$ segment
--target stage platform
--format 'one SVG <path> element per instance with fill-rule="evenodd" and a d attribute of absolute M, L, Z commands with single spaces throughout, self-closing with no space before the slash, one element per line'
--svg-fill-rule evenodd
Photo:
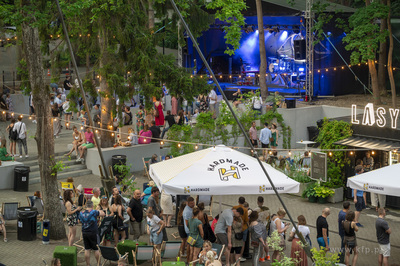
<path fill-rule="evenodd" d="M 267 84 L 268 90 L 269 93 L 273 93 L 278 92 L 283 96 L 300 96 L 305 94 L 305 89 L 290 88 L 286 86 L 277 85 L 273 84 Z M 239 85 L 230 83 L 226 83 L 223 82 L 219 83 L 222 89 L 226 92 L 227 96 L 231 96 L 231 94 L 238 90 L 236 89 L 241 89 L 242 93 L 245 93 L 251 90 L 257 90 L 261 87 L 257 86 L 247 85 Z M 219 94 L 218 92 L 217 90 L 217 94 Z"/>

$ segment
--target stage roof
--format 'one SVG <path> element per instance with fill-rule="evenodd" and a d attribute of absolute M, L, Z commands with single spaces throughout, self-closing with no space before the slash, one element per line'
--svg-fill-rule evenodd
<path fill-rule="evenodd" d="M 263 2 L 270 3 L 284 7 L 300 11 L 305 11 L 306 5 L 307 0 L 297 0 L 292 2 L 294 2 L 293 6 L 290 4 L 285 0 L 262 0 Z M 320 0 L 321 4 L 325 4 L 326 3 L 330 5 L 326 8 L 327 12 L 331 12 L 340 11 L 347 13 L 353 13 L 357 10 L 356 9 L 346 6 L 334 3 L 332 3 L 328 1 Z"/>

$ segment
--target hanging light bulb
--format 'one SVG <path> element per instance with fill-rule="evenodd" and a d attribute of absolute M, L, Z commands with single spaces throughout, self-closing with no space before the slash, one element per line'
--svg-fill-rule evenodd
<path fill-rule="evenodd" d="M 12 113 L 11 116 L 14 116 L 14 113 Z"/>
<path fill-rule="evenodd" d="M 195 148 L 196 151 L 198 149 L 198 145 L 195 145 L 194 149 Z"/>
<path fill-rule="evenodd" d="M 164 145 L 164 142 L 162 141 L 161 140 L 160 145 Z"/>
<path fill-rule="evenodd" d="M 54 118 L 54 121 L 57 121 L 57 118 Z"/>
<path fill-rule="evenodd" d="M 177 146 L 180 148 L 181 146 L 181 144 L 179 142 Z"/>
<path fill-rule="evenodd" d="M 288 153 L 288 154 L 290 157 L 292 153 L 291 152 L 290 150 Z"/>
<path fill-rule="evenodd" d="M 111 136 L 114 136 L 116 134 L 112 133 L 111 132 Z"/>
<path fill-rule="evenodd" d="M 329 156 L 332 156 L 333 155 L 332 152 L 329 152 Z"/>
<path fill-rule="evenodd" d="M 30 115 L 29 117 L 30 121 L 32 118 Z"/>
<path fill-rule="evenodd" d="M 81 126 L 81 130 L 85 129 L 83 128 L 85 127 Z"/>
<path fill-rule="evenodd" d="M 96 133 L 98 133 L 98 130 L 95 130 Z"/>
<path fill-rule="evenodd" d="M 375 155 L 375 152 L 373 151 L 370 153 L 373 155 Z"/>
<path fill-rule="evenodd" d="M 354 154 L 353 151 L 350 151 L 350 155 L 353 155 Z"/>

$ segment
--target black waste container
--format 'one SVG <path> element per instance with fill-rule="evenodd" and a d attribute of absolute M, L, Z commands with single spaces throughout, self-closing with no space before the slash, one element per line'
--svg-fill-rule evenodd
<path fill-rule="evenodd" d="M 126 155 L 113 155 L 112 158 L 112 167 L 113 175 L 116 176 L 119 180 L 120 173 L 113 167 L 116 165 L 126 165 Z"/>
<path fill-rule="evenodd" d="M 14 191 L 24 192 L 28 192 L 29 188 L 29 176 L 30 168 L 27 166 L 16 166 L 14 169 Z"/>
<path fill-rule="evenodd" d="M 18 220 L 17 225 L 17 239 L 21 241 L 32 241 L 36 239 L 37 214 L 37 209 L 33 207 L 21 207 L 17 209 Z"/>
<path fill-rule="evenodd" d="M 310 141 L 316 141 L 317 138 L 319 133 L 319 129 L 315 126 L 309 126 L 311 127 L 307 127 L 309 138 Z"/>
<path fill-rule="evenodd" d="M 285 101 L 286 105 L 288 109 L 291 108 L 296 108 L 296 99 L 294 98 L 286 98 Z"/>

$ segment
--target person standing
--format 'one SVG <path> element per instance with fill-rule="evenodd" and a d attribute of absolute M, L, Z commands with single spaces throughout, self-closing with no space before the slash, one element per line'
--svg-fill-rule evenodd
<path fill-rule="evenodd" d="M 194 207 L 193 210 L 193 214 L 192 218 L 190 218 L 188 222 L 189 228 L 188 242 L 190 247 L 190 252 L 191 256 L 190 261 L 192 261 L 196 260 L 198 256 L 203 245 L 204 239 L 203 241 L 204 235 L 203 226 L 201 221 L 199 219 L 200 210 L 198 207 Z M 190 240 L 194 240 L 194 242 L 192 241 Z"/>
<path fill-rule="evenodd" d="M 328 223 L 326 219 L 330 214 L 330 208 L 326 208 L 322 211 L 322 215 L 318 217 L 316 222 L 317 234 L 317 241 L 319 245 L 320 248 L 324 247 L 326 251 L 329 251 L 329 228 Z"/>
<path fill-rule="evenodd" d="M 253 211 L 250 215 L 250 225 L 249 229 L 251 234 L 251 243 L 253 247 L 253 258 L 252 256 L 253 264 L 251 265 L 258 266 L 260 262 L 264 262 L 264 260 L 260 260 L 260 256 L 262 255 L 262 251 L 267 245 L 266 240 L 267 236 L 267 232 L 266 228 L 263 223 L 259 222 L 258 219 L 258 213 L 257 211 Z"/>
<path fill-rule="evenodd" d="M 123 211 L 124 213 L 124 207 L 122 204 L 122 198 L 119 194 L 114 198 L 114 202 L 111 206 L 111 210 L 114 214 L 114 217 L 112 225 L 114 230 L 114 241 L 115 245 L 119 242 L 119 238 L 121 235 L 121 241 L 124 241 L 126 237 L 125 232 L 125 227 L 123 222 L 124 220 Z"/>
<path fill-rule="evenodd" d="M 139 106 L 139 110 L 136 114 L 136 132 L 139 132 L 144 129 L 145 115 L 142 105 Z"/>
<path fill-rule="evenodd" d="M 27 131 L 25 123 L 22 122 L 22 116 L 18 116 L 18 122 L 14 124 L 13 131 L 15 131 L 18 133 L 18 137 L 17 141 L 18 145 L 20 158 L 22 158 L 22 146 L 24 147 L 25 155 L 26 159 L 27 158 L 29 157 L 28 153 L 27 142 L 26 137 L 27 139 Z"/>
<path fill-rule="evenodd" d="M 187 202 L 186 206 L 183 211 L 182 218 L 183 216 L 183 223 L 185 231 L 185 233 L 186 233 L 188 237 L 190 233 L 189 224 L 189 220 L 192 218 L 193 214 L 193 209 L 195 205 L 195 203 L 194 198 L 190 196 L 190 197 L 187 198 Z M 191 252 L 190 246 L 188 243 L 186 248 L 187 252 L 187 261 L 189 264 L 191 256 L 190 250 Z"/>
<path fill-rule="evenodd" d="M 101 119 L 101 115 L 100 106 L 99 104 L 95 104 L 94 106 L 94 110 L 93 117 L 94 126 L 99 127 L 100 127 Z"/>
<path fill-rule="evenodd" d="M 229 259 L 230 251 L 232 247 L 231 237 L 232 233 L 232 228 L 233 218 L 243 216 L 244 212 L 243 208 L 240 207 L 236 209 L 233 208 L 224 210 L 220 215 L 219 213 L 219 218 L 214 231 L 216 235 L 217 243 L 223 245 L 225 245 L 225 250 L 224 250 L 226 261 L 226 265 L 229 265 Z"/>
<path fill-rule="evenodd" d="M 364 192 L 361 190 L 354 189 L 352 192 L 352 196 L 354 197 L 355 209 L 356 207 L 355 216 L 355 221 L 358 227 L 363 227 L 363 225 L 359 223 L 359 218 L 362 210 L 365 209 Z M 365 171 L 364 170 L 363 166 L 359 165 L 355 166 L 356 176 L 363 173 Z"/>
<path fill-rule="evenodd" d="M 380 266 L 385 265 L 383 266 L 387 266 L 389 265 L 388 261 L 390 256 L 390 239 L 391 229 L 388 224 L 384 219 L 386 215 L 386 212 L 384 208 L 379 208 L 378 210 L 378 214 L 379 216 L 377 220 L 375 225 L 376 227 L 376 231 L 377 239 L 379 246 L 379 254 L 378 265 Z"/>
<path fill-rule="evenodd" d="M 211 111 L 213 115 L 211 116 L 214 118 L 216 118 L 216 109 L 217 99 L 217 95 L 213 87 L 208 95 L 209 101 L 209 105 L 210 111 Z"/>
<path fill-rule="evenodd" d="M 168 126 L 169 127 L 164 127 L 163 132 L 162 130 L 161 138 L 163 138 L 165 134 L 172 126 L 176 124 L 175 118 L 172 114 L 171 116 L 171 112 L 169 109 L 167 112 L 167 116 L 165 118 L 166 122 L 167 120 Z"/>
<path fill-rule="evenodd" d="M 86 204 L 86 210 L 79 213 L 79 219 L 82 224 L 82 234 L 84 243 L 85 253 L 85 257 L 86 265 L 90 265 L 90 255 L 92 250 L 93 250 L 97 262 L 99 263 L 100 257 L 100 253 L 98 249 L 98 234 L 97 217 L 104 217 L 105 213 L 100 210 L 93 210 L 93 202 L 89 199 Z"/>
<path fill-rule="evenodd" d="M 286 211 L 282 208 L 277 211 L 276 217 L 275 215 L 272 220 L 271 218 L 271 223 L 270 228 L 271 234 L 275 231 L 277 231 L 280 237 L 280 245 L 281 249 L 278 249 L 274 250 L 272 257 L 272 261 L 274 262 L 276 260 L 280 261 L 281 257 L 281 253 L 282 251 L 283 253 L 286 248 L 285 239 L 286 230 L 290 227 L 290 223 L 286 223 L 282 222 L 282 220 L 286 215 Z"/>
<path fill-rule="evenodd" d="M 53 119 L 53 130 L 54 138 L 58 138 L 60 137 L 59 134 L 61 131 L 61 127 L 60 112 L 59 107 L 57 103 L 54 103 L 52 106 L 52 110 L 51 108 Z"/>
<path fill-rule="evenodd" d="M 154 104 L 156 110 L 158 114 L 158 117 L 156 114 L 155 121 L 155 125 L 159 127 L 162 126 L 164 126 L 164 122 L 165 124 L 163 109 L 164 107 L 162 103 L 160 98 L 158 97 L 156 102 Z"/>
<path fill-rule="evenodd" d="M 91 200 L 93 203 L 93 208 L 96 209 L 100 202 L 100 195 L 101 193 L 99 187 L 94 187 L 93 190 L 93 195 L 91 199 Z"/>
<path fill-rule="evenodd" d="M 76 233 L 76 226 L 78 223 L 78 214 L 77 214 L 81 209 L 81 207 L 74 205 L 72 198 L 73 198 L 73 191 L 71 190 L 65 190 L 64 193 L 64 204 L 66 208 L 67 216 L 67 223 L 69 230 L 68 238 L 68 242 L 69 246 L 72 246 L 74 242 Z"/>
<path fill-rule="evenodd" d="M 293 238 L 292 242 L 291 251 L 291 258 L 299 262 L 295 265 L 297 266 L 307 266 L 308 264 L 307 254 L 306 253 L 302 246 L 300 238 L 296 233 L 296 231 L 294 227 L 293 227 L 291 232 L 289 236 Z M 301 233 L 305 240 L 306 238 L 310 239 L 310 230 L 308 226 L 306 226 L 306 220 L 304 216 L 300 214 L 297 218 L 298 222 L 298 229 L 299 233 Z"/>
<path fill-rule="evenodd" d="M 267 150 L 269 147 L 270 141 L 272 137 L 272 135 L 271 131 L 268 127 L 268 123 L 266 122 L 264 123 L 264 127 L 260 132 L 260 137 L 259 139 L 261 143 L 261 148 L 262 146 L 263 150 L 264 159 L 266 159 Z"/>
<path fill-rule="evenodd" d="M 131 231 L 131 235 L 133 235 L 133 237 L 134 241 L 137 241 L 142 234 L 141 225 L 141 223 L 143 219 L 143 207 L 140 200 L 141 194 L 140 190 L 135 190 L 132 198 L 129 203 L 129 207 L 127 208 L 127 212 L 130 218 Z"/>
<path fill-rule="evenodd" d="M 270 219 L 270 215 L 269 208 L 266 206 L 264 206 L 264 199 L 262 196 L 258 196 L 257 201 L 257 208 L 256 208 L 252 211 L 257 211 L 258 213 L 258 221 L 264 224 L 264 225 L 266 228 L 268 224 Z M 270 260 L 269 249 L 268 245 L 264 247 L 265 253 L 265 257 L 263 253 L 261 255 L 260 253 L 260 258 L 264 258 L 264 262 L 265 260 L 269 261 Z"/>
<path fill-rule="evenodd" d="M 257 139 L 258 139 L 256 126 L 256 122 L 254 121 L 253 120 L 251 128 L 249 129 L 249 133 L 250 139 L 255 149 L 256 147 L 257 149 L 258 145 Z"/>
<path fill-rule="evenodd" d="M 16 142 L 18 138 L 18 135 L 15 133 L 13 133 L 13 128 L 16 122 L 14 118 L 12 118 L 10 122 L 10 125 L 5 129 L 9 131 L 10 148 L 9 148 L 11 156 L 16 156 Z"/>
<path fill-rule="evenodd" d="M 161 219 L 162 219 L 163 211 L 160 204 L 160 192 L 158 188 L 157 187 L 153 187 L 151 190 L 151 195 L 148 199 L 147 208 L 153 210 L 155 215 Z M 164 241 L 168 241 L 168 237 L 165 228 L 165 223 L 164 221 L 163 232 L 163 239 Z"/>
<path fill-rule="evenodd" d="M 242 208 L 244 213 L 243 214 L 241 217 L 242 221 L 242 228 L 241 232 L 243 232 L 243 240 L 242 238 L 243 243 L 240 255 L 242 258 L 249 257 L 249 246 L 248 244 L 249 240 L 248 235 L 249 237 L 248 230 L 249 222 L 248 209 L 244 207 L 244 204 L 246 201 L 244 197 L 239 197 L 238 202 L 239 203 L 238 205 L 233 207 L 235 209 Z M 246 245 L 247 243 L 247 250 L 245 250 Z M 246 253 L 246 256 L 244 256 L 244 253 Z"/>
<path fill-rule="evenodd" d="M 271 141 L 271 148 L 275 151 L 278 145 L 279 131 L 277 128 L 277 124 L 275 122 L 271 124 L 273 125 L 272 126 L 271 133 L 273 141 Z"/>
<path fill-rule="evenodd" d="M 178 101 L 176 97 L 174 96 L 172 96 L 171 101 L 171 114 L 175 116 L 176 114 L 177 116 L 178 108 Z"/>
<path fill-rule="evenodd" d="M 161 245 L 163 241 L 165 224 L 154 212 L 153 209 L 148 209 L 147 212 L 147 221 L 148 227 L 147 231 L 150 236 L 150 244 L 154 246 L 160 251 L 161 251 Z"/>
<path fill-rule="evenodd" d="M 252 101 L 253 110 L 256 111 L 257 115 L 259 116 L 261 115 L 262 105 L 262 99 L 260 95 L 258 95 L 256 94 L 260 92 L 254 93 L 253 89 L 252 91 L 253 94 Z"/>
<path fill-rule="evenodd" d="M 341 237 L 341 247 L 340 262 L 343 263 L 344 263 L 345 252 L 344 251 L 344 239 L 345 231 L 344 233 L 343 223 L 346 219 L 346 215 L 350 209 L 350 202 L 346 201 L 344 202 L 343 203 L 343 209 L 339 212 L 338 219 L 339 236 Z"/>
<path fill-rule="evenodd" d="M 70 76 L 66 76 L 66 78 L 63 83 L 66 94 L 67 96 L 69 93 L 71 88 L 73 87 L 71 83 L 70 82 Z"/>
<path fill-rule="evenodd" d="M 166 228 L 172 228 L 171 221 L 173 214 L 173 208 L 172 195 L 171 195 L 167 193 L 163 190 L 161 194 L 161 207 L 163 211 L 163 220 L 164 220 L 166 224 Z"/>
<path fill-rule="evenodd" d="M 33 97 L 32 92 L 30 92 L 29 101 L 30 116 L 32 117 L 32 123 L 37 123 L 36 119 L 35 118 L 35 113 L 33 101 Z"/>
<path fill-rule="evenodd" d="M 351 265 L 355 266 L 357 261 L 358 256 L 357 243 L 355 232 L 357 232 L 358 228 L 355 222 L 354 223 L 355 214 L 353 211 L 349 211 L 346 215 L 346 220 L 342 222 L 344 230 L 345 235 L 343 240 L 345 247 L 346 254 L 345 257 L 345 265 L 349 265 L 350 254 L 354 251 L 354 256 Z"/>

